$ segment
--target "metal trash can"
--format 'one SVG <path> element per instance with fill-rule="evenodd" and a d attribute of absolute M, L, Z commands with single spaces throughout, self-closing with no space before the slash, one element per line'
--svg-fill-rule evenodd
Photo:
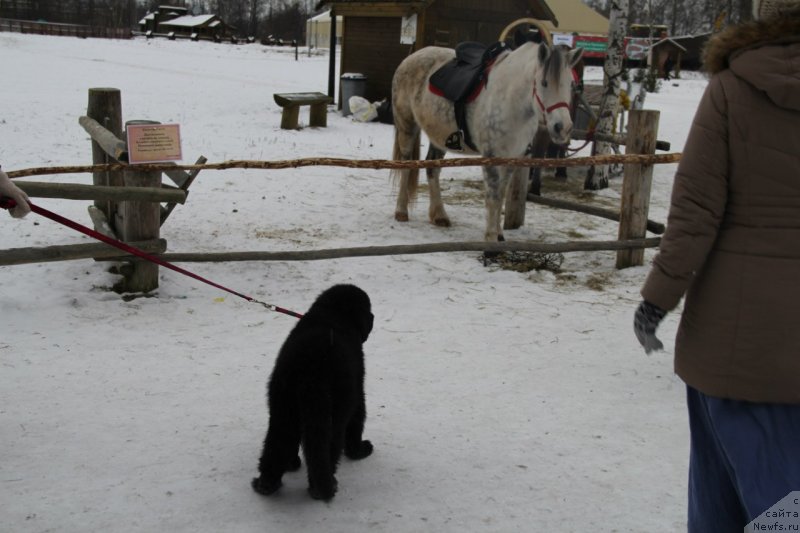
<path fill-rule="evenodd" d="M 342 115 L 345 116 L 352 114 L 349 105 L 349 101 L 350 97 L 355 96 L 365 97 L 366 89 L 367 76 L 360 73 L 346 73 L 341 76 L 342 111 Z"/>

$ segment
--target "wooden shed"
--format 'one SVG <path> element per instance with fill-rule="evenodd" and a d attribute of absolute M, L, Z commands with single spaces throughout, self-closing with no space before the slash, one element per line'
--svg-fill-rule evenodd
<path fill-rule="evenodd" d="M 328 6 L 335 15 L 344 18 L 340 67 L 337 73 L 333 63 L 330 70 L 329 93 L 333 97 L 334 77 L 346 73 L 360 73 L 367 77 L 365 96 L 370 102 L 390 97 L 392 76 L 400 62 L 412 52 L 429 45 L 452 47 L 463 41 L 476 41 L 488 44 L 496 42 L 504 29 L 511 23 L 524 17 L 550 21 L 557 27 L 559 22 L 544 0 L 416 0 L 377 1 L 323 0 L 317 4 L 317 10 Z M 336 98 L 340 107 L 342 98 Z M 331 62 L 336 56 L 331 53 Z"/>
<path fill-rule="evenodd" d="M 686 49 L 671 38 L 664 38 L 655 43 L 651 48 L 651 58 L 652 64 L 658 71 L 659 77 L 665 77 L 665 71 L 674 71 L 675 76 L 679 76 L 681 69 L 681 65 L 683 54 L 686 53 Z"/>
<path fill-rule="evenodd" d="M 712 35 L 711 31 L 697 35 L 677 36 L 670 37 L 671 39 L 686 49 L 681 58 L 681 69 L 686 70 L 700 70 L 702 66 L 702 54 L 705 46 Z"/>

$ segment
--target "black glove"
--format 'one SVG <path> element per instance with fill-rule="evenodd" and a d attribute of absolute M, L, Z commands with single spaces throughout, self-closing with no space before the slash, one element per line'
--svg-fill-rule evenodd
<path fill-rule="evenodd" d="M 663 349 L 663 344 L 655 335 L 656 329 L 667 313 L 658 307 L 646 301 L 642 301 L 635 312 L 634 321 L 634 331 L 638 340 L 645 350 L 646 354 L 650 354 L 654 350 L 659 350 Z"/>

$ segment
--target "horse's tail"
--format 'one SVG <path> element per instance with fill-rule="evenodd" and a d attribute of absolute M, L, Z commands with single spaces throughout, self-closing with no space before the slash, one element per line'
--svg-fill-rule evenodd
<path fill-rule="evenodd" d="M 395 132 L 393 152 L 393 160 L 420 160 L 420 142 L 421 132 L 418 128 L 412 140 L 412 150 L 410 154 L 404 154 L 401 149 L 399 140 L 400 134 L 397 125 L 395 125 Z M 414 201 L 416 197 L 417 193 L 419 178 L 419 168 L 408 169 L 407 191 L 409 200 Z M 404 170 L 392 170 L 392 181 L 395 185 Z"/>

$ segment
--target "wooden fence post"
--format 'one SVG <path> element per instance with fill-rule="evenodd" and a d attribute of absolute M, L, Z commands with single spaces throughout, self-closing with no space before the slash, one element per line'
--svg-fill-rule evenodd
<path fill-rule="evenodd" d="M 119 205 L 117 231 L 123 241 L 145 241 L 158 239 L 160 235 L 160 206 L 159 202 L 125 201 Z M 134 261 L 132 270 L 117 288 L 124 292 L 148 292 L 158 288 L 158 265 L 149 262 L 139 261 Z M 123 173 L 125 187 L 161 187 L 161 171 L 139 171 L 132 165 L 125 169 Z M 159 124 L 159 122 L 143 120 L 126 121 L 125 126 L 140 124 Z"/>
<path fill-rule="evenodd" d="M 619 240 L 642 238 L 646 233 L 652 183 L 653 165 L 625 164 L 622 190 L 619 235 Z M 631 110 L 629 118 L 626 146 L 626 154 L 655 154 L 660 112 L 652 110 Z M 619 269 L 642 265 L 644 261 L 644 249 L 618 250 L 616 266 Z"/>
<path fill-rule="evenodd" d="M 87 116 L 103 126 L 118 138 L 122 139 L 122 127 L 121 94 L 119 89 L 111 88 L 89 88 Z M 122 172 L 94 172 L 93 177 L 93 185 L 116 186 L 123 186 Z M 95 202 L 95 206 L 102 211 L 113 228 L 117 207 L 114 202 L 99 200 Z M 93 164 L 104 164 L 110 162 L 108 156 L 98 143 L 92 140 L 92 156 Z"/>

